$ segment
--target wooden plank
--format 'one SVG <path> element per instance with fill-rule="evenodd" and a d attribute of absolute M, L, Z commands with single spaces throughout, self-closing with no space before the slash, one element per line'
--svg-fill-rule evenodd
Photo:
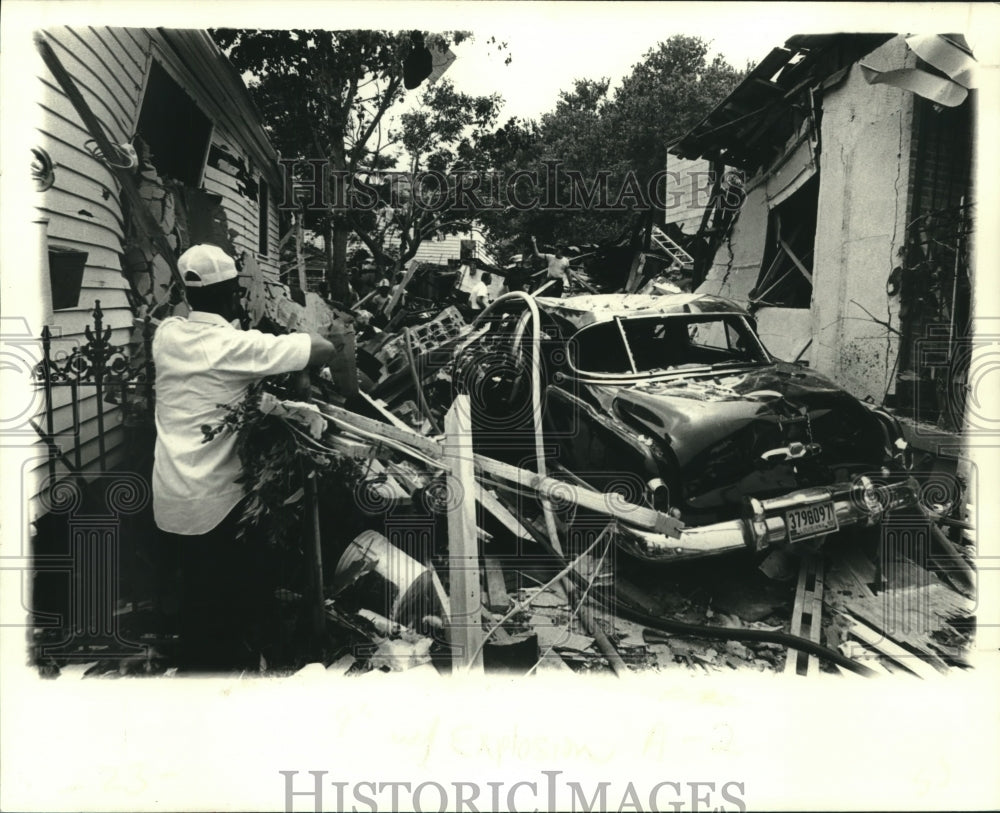
<path fill-rule="evenodd" d="M 900 644 L 906 644 L 921 653 L 928 662 L 940 671 L 947 671 L 948 667 L 934 647 L 933 631 L 947 627 L 947 620 L 952 617 L 971 614 L 971 602 L 935 579 L 932 583 L 884 590 L 877 595 L 867 586 L 874 577 L 875 567 L 857 552 L 844 551 L 827 576 L 833 592 L 826 601 L 833 608 L 846 610 L 881 634 Z"/>
<path fill-rule="evenodd" d="M 482 674 L 483 670 L 482 648 L 483 636 L 481 617 L 480 573 L 475 502 L 471 495 L 475 480 L 472 446 L 470 405 L 467 395 L 459 395 L 445 416 L 445 429 L 452 455 L 448 476 L 450 493 L 460 495 L 456 505 L 449 506 L 447 521 L 448 531 L 451 618 L 448 627 L 452 656 L 453 669 Z"/>
<path fill-rule="evenodd" d="M 405 430 L 412 431 L 412 428 L 400 419 L 386 407 L 385 402 L 380 399 L 374 399 L 366 393 L 360 392 L 358 394 L 390 424 L 400 429 Z"/>
<path fill-rule="evenodd" d="M 444 450 L 438 442 L 409 429 L 401 429 L 313 398 L 313 403 L 329 418 L 349 431 L 351 427 L 403 444 L 434 460 L 440 461 L 444 456 Z"/>
<path fill-rule="evenodd" d="M 808 638 L 816 643 L 820 643 L 822 598 L 823 583 L 822 578 L 822 564 L 818 557 L 804 554 L 801 561 L 790 629 L 792 635 Z M 812 676 L 819 673 L 819 663 L 817 658 L 790 647 L 787 654 L 784 670 L 784 674 L 797 675 L 802 659 L 807 658 L 805 675 Z M 805 616 L 809 616 L 808 627 L 802 630 Z M 814 585 L 810 590 L 807 582 L 813 577 Z"/>
<path fill-rule="evenodd" d="M 480 455 L 475 455 L 476 466 L 486 473 L 535 491 L 542 497 L 571 503 L 591 511 L 616 518 L 630 525 L 679 538 L 683 523 L 670 516 L 646 507 L 628 503 L 615 494 L 606 494 L 574 484 L 541 475 Z"/>
<path fill-rule="evenodd" d="M 812 284 L 812 275 L 785 240 L 779 237 L 779 242 L 787 255 L 810 284 Z"/>
<path fill-rule="evenodd" d="M 484 559 L 487 587 L 487 599 L 486 606 L 491 612 L 502 613 L 508 611 L 510 604 L 510 598 L 507 592 L 503 571 L 496 557 L 487 555 Z"/>
<path fill-rule="evenodd" d="M 939 672 L 932 666 L 924 662 L 921 657 L 907 650 L 860 621 L 849 613 L 841 613 L 850 623 L 850 632 L 862 642 L 890 658 L 896 663 L 924 679 L 933 679 L 939 677 Z"/>
<path fill-rule="evenodd" d="M 484 508 L 493 516 L 511 533 L 516 537 L 531 542 L 533 538 L 516 517 L 489 491 L 481 483 L 477 482 L 476 487 L 476 498 Z"/>

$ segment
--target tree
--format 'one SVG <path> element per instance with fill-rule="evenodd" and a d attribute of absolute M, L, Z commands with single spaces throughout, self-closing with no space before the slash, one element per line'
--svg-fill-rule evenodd
<path fill-rule="evenodd" d="M 416 108 L 402 114 L 397 139 L 402 149 L 403 172 L 396 175 L 373 169 L 364 179 L 378 191 L 380 205 L 370 211 L 351 213 L 356 232 L 380 265 L 400 267 L 413 258 L 423 240 L 433 234 L 466 231 L 477 215 L 477 208 L 463 189 L 464 175 L 471 167 L 460 157 L 467 154 L 471 144 L 494 126 L 502 100 L 499 95 L 473 96 L 457 91 L 451 81 L 441 80 L 425 89 Z"/>
<path fill-rule="evenodd" d="M 554 109 L 542 116 L 540 122 L 513 122 L 482 140 L 478 146 L 482 161 L 492 161 L 492 169 L 502 174 L 522 169 L 544 173 L 545 166 L 560 162 L 563 169 L 579 173 L 578 182 L 563 172 L 558 188 L 557 200 L 566 205 L 562 209 L 521 211 L 511 210 L 485 217 L 491 238 L 498 244 L 512 245 L 531 233 L 550 243 L 615 242 L 631 229 L 649 226 L 660 211 L 657 200 L 650 197 L 648 207 L 625 205 L 630 182 L 644 189 L 666 165 L 667 144 L 696 125 L 737 85 L 744 75 L 720 57 L 708 60 L 709 43 L 699 38 L 677 34 L 649 51 L 612 93 L 608 79 L 576 79 L 572 88 L 561 93 Z M 610 203 L 623 203 L 619 207 L 604 205 L 596 198 L 588 205 L 578 206 L 573 199 L 574 185 L 601 183 L 602 172 Z"/>
<path fill-rule="evenodd" d="M 316 159 L 328 161 L 326 199 L 332 203 L 338 201 L 336 183 L 352 183 L 357 178 L 395 165 L 390 153 L 396 137 L 387 125 L 387 113 L 404 98 L 402 65 L 407 58 L 426 43 L 429 48 L 440 50 L 469 38 L 463 31 L 430 35 L 370 30 L 254 30 L 214 29 L 211 34 L 241 74 L 250 74 L 249 89 L 263 117 L 269 136 L 284 158 Z M 323 235 L 327 253 L 327 281 L 332 295 L 340 300 L 347 295 L 347 241 L 352 230 L 365 227 L 357 213 L 346 207 L 332 206 L 321 211 L 308 211 L 308 217 Z"/>
<path fill-rule="evenodd" d="M 666 144 L 690 130 L 727 96 L 746 74 L 734 68 L 719 54 L 709 61 L 707 57 L 710 43 L 698 37 L 676 35 L 648 51 L 615 92 L 608 123 L 622 134 L 622 152 L 644 180 L 666 165 Z"/>

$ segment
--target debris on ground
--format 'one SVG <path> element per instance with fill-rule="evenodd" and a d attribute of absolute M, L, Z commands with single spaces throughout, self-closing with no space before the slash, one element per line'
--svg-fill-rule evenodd
<path fill-rule="evenodd" d="M 318 605 L 319 656 L 287 673 L 298 680 L 353 677 L 376 672 L 445 674 L 463 669 L 516 674 L 666 672 L 681 670 L 709 674 L 743 671 L 812 675 L 858 670 L 929 678 L 951 668 L 965 667 L 974 627 L 973 603 L 961 589 L 969 584 L 968 571 L 952 560 L 966 556 L 964 523 L 931 522 L 931 541 L 951 558 L 951 575 L 934 573 L 930 554 L 918 563 L 900 551 L 878 550 L 839 537 L 823 548 L 774 547 L 765 555 L 735 553 L 726 559 L 694 560 L 655 570 L 616 554 L 618 528 L 643 512 L 658 514 L 646 506 L 600 508 L 611 504 L 590 487 L 475 454 L 464 470 L 443 427 L 459 399 L 451 399 L 450 360 L 471 332 L 458 310 L 450 306 L 426 323 L 357 340 L 357 367 L 362 386 L 353 397 L 317 381 L 307 401 L 265 393 L 260 410 L 292 427 L 291 434 L 313 453 L 352 461 L 359 475 L 353 493 L 357 516 L 339 525 L 317 521 L 305 531 L 301 550 L 322 552 L 322 561 L 305 559 L 317 573 L 321 588 L 287 584 L 278 594 L 283 606 Z M 170 667 L 166 659 L 146 657 L 51 666 L 69 678 L 161 674 Z M 478 541 L 471 558 L 456 560 L 451 512 L 471 504 L 466 527 Z M 300 488 L 285 498 L 285 507 L 320 513 L 327 496 Z M 452 632 L 470 623 L 477 630 L 475 651 L 458 652 Z M 839 664 L 789 645 L 801 637 L 841 659 Z M 479 572 L 479 583 L 459 590 L 456 566 Z M 643 290 L 670 284 L 661 275 L 644 281 Z M 591 533 L 576 533 L 597 516 L 602 523 Z M 550 506 L 557 491 L 563 505 L 557 514 Z M 364 530 L 343 538 L 360 521 Z"/>

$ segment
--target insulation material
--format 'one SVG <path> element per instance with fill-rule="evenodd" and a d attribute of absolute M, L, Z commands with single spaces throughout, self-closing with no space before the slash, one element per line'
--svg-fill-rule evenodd
<path fill-rule="evenodd" d="M 895 70 L 881 71 L 860 63 L 860 68 L 865 80 L 869 84 L 887 84 L 910 92 L 946 107 L 955 107 L 963 103 L 968 95 L 968 90 L 960 84 L 915 68 L 904 68 Z"/>
<path fill-rule="evenodd" d="M 811 311 L 807 308 L 762 307 L 755 312 L 759 334 L 768 351 L 777 358 L 786 361 L 794 361 L 800 358 L 811 340 Z"/>
<path fill-rule="evenodd" d="M 906 45 L 926 62 L 949 76 L 952 80 L 966 88 L 974 88 L 977 63 L 972 54 L 959 43 L 946 36 L 938 35 L 919 35 L 906 38 Z"/>
<path fill-rule="evenodd" d="M 749 191 L 740 211 L 730 239 L 723 243 L 716 255 L 714 263 L 705 281 L 697 288 L 696 293 L 716 294 L 746 304 L 750 292 L 754 287 L 758 278 L 765 250 L 769 209 L 767 205 L 766 190 L 763 185 L 758 185 Z"/>

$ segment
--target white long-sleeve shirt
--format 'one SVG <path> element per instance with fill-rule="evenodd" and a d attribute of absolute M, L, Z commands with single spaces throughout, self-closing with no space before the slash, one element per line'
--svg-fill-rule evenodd
<path fill-rule="evenodd" d="M 300 370 L 308 365 L 311 343 L 308 333 L 280 336 L 236 329 L 215 313 L 192 311 L 188 318 L 172 317 L 161 322 L 154 336 L 152 349 L 156 372 L 156 440 L 152 483 L 154 518 L 159 529 L 182 535 L 198 535 L 212 530 L 232 510 L 243 496 L 243 486 L 235 482 L 241 471 L 234 433 L 223 433 L 204 443 L 202 425 L 218 426 L 227 411 L 219 404 L 236 405 L 244 398 L 251 383 L 265 376 Z"/>

